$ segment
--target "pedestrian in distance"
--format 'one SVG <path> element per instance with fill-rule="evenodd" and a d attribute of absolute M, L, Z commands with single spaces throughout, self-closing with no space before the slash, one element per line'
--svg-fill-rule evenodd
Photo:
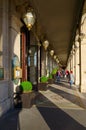
<path fill-rule="evenodd" d="M 74 82 L 74 78 L 73 71 L 70 71 L 70 81 L 69 79 L 70 86 L 72 86 Z"/>

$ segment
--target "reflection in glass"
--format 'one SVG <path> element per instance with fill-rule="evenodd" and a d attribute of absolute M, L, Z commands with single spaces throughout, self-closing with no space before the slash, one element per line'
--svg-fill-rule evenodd
<path fill-rule="evenodd" d="M 36 68 L 37 64 L 37 52 L 35 52 L 34 55 L 34 65 Z"/>

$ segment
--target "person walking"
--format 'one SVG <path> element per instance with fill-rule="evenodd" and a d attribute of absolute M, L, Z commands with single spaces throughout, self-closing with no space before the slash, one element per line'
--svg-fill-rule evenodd
<path fill-rule="evenodd" d="M 57 82 L 60 82 L 61 73 L 58 69 L 57 73 L 56 77 L 57 75 Z"/>
<path fill-rule="evenodd" d="M 70 86 L 72 86 L 74 82 L 74 78 L 73 71 L 70 71 L 70 81 L 69 79 Z"/>
<path fill-rule="evenodd" d="M 70 73 L 67 69 L 66 74 L 67 80 L 69 83 L 70 79 Z"/>

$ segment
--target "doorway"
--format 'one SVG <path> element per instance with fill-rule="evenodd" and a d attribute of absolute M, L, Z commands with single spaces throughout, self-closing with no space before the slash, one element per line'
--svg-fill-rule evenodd
<path fill-rule="evenodd" d="M 21 60 L 22 74 L 22 81 L 26 81 L 26 80 L 31 82 L 33 84 L 37 84 L 38 82 L 38 46 L 36 45 L 37 44 L 33 45 L 29 42 L 31 42 L 30 37 L 30 31 L 27 31 L 29 30 L 25 28 L 27 27 L 22 27 L 21 30 Z"/>

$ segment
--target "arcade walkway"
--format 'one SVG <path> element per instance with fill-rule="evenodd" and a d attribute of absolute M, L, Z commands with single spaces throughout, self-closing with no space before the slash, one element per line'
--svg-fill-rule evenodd
<path fill-rule="evenodd" d="M 41 91 L 36 101 L 36 103 L 32 108 L 28 109 L 16 109 L 9 112 L 3 116 L 0 120 L 0 130 L 86 130 L 86 97 L 80 93 L 78 91 L 74 86 L 71 89 L 70 86 L 65 82 L 61 82 L 63 83 L 49 85 L 49 87 L 47 91 Z"/>

